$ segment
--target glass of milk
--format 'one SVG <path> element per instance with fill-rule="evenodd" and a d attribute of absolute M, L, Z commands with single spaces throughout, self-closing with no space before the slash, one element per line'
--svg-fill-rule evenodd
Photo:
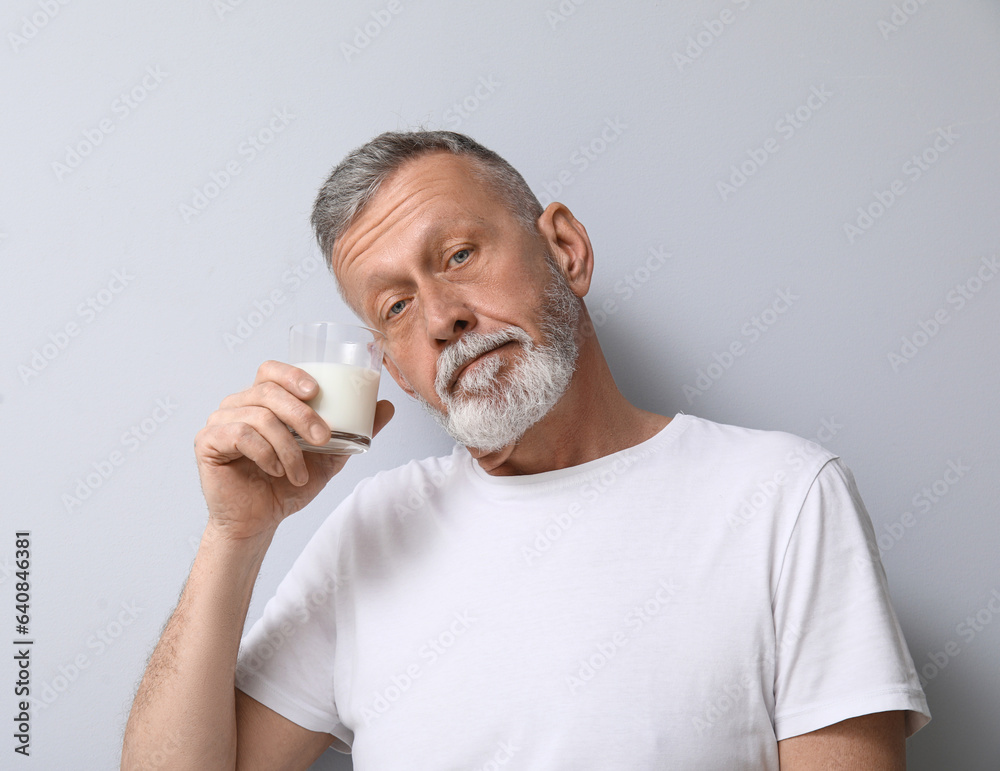
<path fill-rule="evenodd" d="M 379 333 L 369 328 L 330 322 L 314 322 L 293 325 L 290 329 L 290 363 L 308 372 L 319 384 L 319 393 L 307 402 L 331 428 L 332 436 L 327 444 L 320 446 L 307 443 L 293 429 L 289 429 L 302 449 L 327 454 L 361 454 L 370 447 L 383 354 L 384 339 Z"/>

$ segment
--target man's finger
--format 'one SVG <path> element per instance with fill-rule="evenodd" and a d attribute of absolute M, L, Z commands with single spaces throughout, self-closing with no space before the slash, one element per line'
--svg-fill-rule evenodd
<path fill-rule="evenodd" d="M 315 395 L 318 385 L 313 377 L 309 373 L 302 369 L 286 363 L 273 360 L 269 360 L 261 364 L 257 372 L 254 385 L 269 381 L 274 382 L 282 386 L 291 393 L 301 399 L 308 399 Z"/>
<path fill-rule="evenodd" d="M 379 400 L 377 404 L 374 418 L 373 437 L 378 434 L 381 429 L 388 423 L 393 416 L 395 409 L 393 404 L 387 400 Z"/>

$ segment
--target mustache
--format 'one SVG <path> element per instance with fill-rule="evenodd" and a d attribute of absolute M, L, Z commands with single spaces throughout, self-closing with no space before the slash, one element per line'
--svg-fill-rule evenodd
<path fill-rule="evenodd" d="M 488 333 L 470 332 L 462 335 L 459 339 L 444 349 L 438 358 L 435 391 L 444 399 L 457 371 L 476 358 L 509 342 L 519 342 L 530 348 L 533 344 L 532 338 L 521 328 L 514 325 Z"/>

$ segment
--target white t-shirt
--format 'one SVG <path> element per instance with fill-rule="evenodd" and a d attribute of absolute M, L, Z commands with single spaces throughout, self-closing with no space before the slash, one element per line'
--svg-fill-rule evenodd
<path fill-rule="evenodd" d="M 679 413 L 659 434 L 632 448 L 570 468 L 523 476 L 489 476 L 461 445 L 449 456 L 416 461 L 364 480 L 318 530 L 242 643 L 237 672 L 237 687 L 302 727 L 335 735 L 334 748 L 352 753 L 357 771 L 407 769 L 605 769 L 778 769 L 776 741 L 867 713 L 905 709 L 907 737 L 931 720 L 927 703 L 893 609 L 872 526 L 848 467 L 821 446 L 787 433 L 745 429 Z"/>

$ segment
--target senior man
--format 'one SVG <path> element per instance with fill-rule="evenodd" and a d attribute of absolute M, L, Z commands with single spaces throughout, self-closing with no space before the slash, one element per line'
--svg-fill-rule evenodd
<path fill-rule="evenodd" d="M 871 526 L 850 471 L 832 452 L 790 434 L 729 426 L 681 413 L 670 418 L 633 406 L 617 389 L 584 304 L 595 261 L 586 229 L 561 202 L 542 208 L 520 175 L 495 153 L 452 131 L 385 133 L 350 154 L 334 171 L 318 195 L 312 222 L 345 301 L 386 339 L 384 367 L 458 441 L 451 455 L 415 461 L 362 481 L 318 530 L 240 645 L 255 577 L 279 522 L 312 500 L 347 459 L 300 450 L 286 426 L 322 445 L 330 430 L 305 402 L 319 387 L 304 371 L 285 363 L 264 362 L 252 387 L 225 399 L 195 441 L 209 517 L 191 574 L 140 684 L 124 739 L 123 767 L 304 769 L 329 746 L 352 754 L 358 771 L 372 769 L 903 769 L 906 738 L 931 719 L 893 609 Z M 382 400 L 376 411 L 376 431 L 390 419 L 394 408 Z"/>

